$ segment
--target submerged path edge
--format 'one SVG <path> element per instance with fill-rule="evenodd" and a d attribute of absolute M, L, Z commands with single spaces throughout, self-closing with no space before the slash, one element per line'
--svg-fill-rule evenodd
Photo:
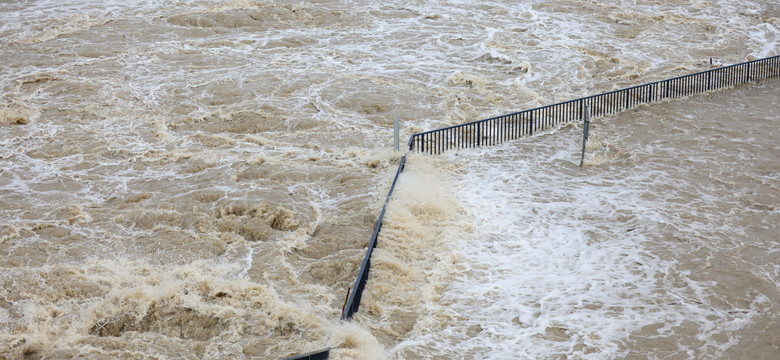
<path fill-rule="evenodd" d="M 774 56 L 716 68 L 704 71 L 566 101 L 554 104 L 448 127 L 412 134 L 407 144 L 410 152 L 414 151 L 432 154 L 439 154 L 446 150 L 497 145 L 505 141 L 514 140 L 585 118 L 585 107 L 590 108 L 592 118 L 612 114 L 632 109 L 642 104 L 647 104 L 673 98 L 677 98 L 770 78 L 780 76 L 780 55 Z M 373 230 L 366 253 L 354 285 L 351 289 L 341 317 L 341 321 L 350 321 L 359 308 L 360 301 L 368 279 L 372 252 L 377 245 L 377 240 L 387 208 L 399 178 L 405 167 L 407 156 L 406 152 L 402 157 L 384 204 Z M 280 360 L 328 360 L 331 347 L 300 355 L 284 358 Z"/>

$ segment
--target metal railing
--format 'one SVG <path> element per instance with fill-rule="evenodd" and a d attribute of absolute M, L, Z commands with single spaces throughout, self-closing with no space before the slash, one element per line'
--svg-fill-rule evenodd
<path fill-rule="evenodd" d="M 356 281 L 348 298 L 341 317 L 342 321 L 351 319 L 353 314 L 358 310 L 362 296 L 363 291 L 367 282 L 370 269 L 370 261 L 373 250 L 377 245 L 377 240 L 383 221 L 386 210 L 400 175 L 405 167 L 406 159 L 406 154 L 401 159 L 401 160 L 395 176 L 381 212 L 375 224 L 371 239 L 370 239 L 366 253 Z M 411 150 L 411 138 L 408 144 Z"/>
<path fill-rule="evenodd" d="M 385 213 L 390 200 L 400 175 L 404 169 L 406 161 L 406 155 L 403 155 L 388 193 L 383 207 L 374 227 L 363 262 L 359 271 L 358 276 L 352 289 L 348 294 L 346 303 L 342 312 L 341 319 L 343 321 L 351 320 L 353 314 L 358 310 L 364 289 L 367 282 L 371 265 L 370 264 L 371 257 L 373 250 L 377 245 L 378 235 L 382 226 Z M 329 358 L 330 347 L 328 348 L 301 355 L 281 359 L 284 360 L 325 360 Z M 411 137 L 408 145 L 411 150 Z"/>
<path fill-rule="evenodd" d="M 494 145 L 550 129 L 564 123 L 580 121 L 584 118 L 584 108 L 588 105 L 592 117 L 607 115 L 634 108 L 640 104 L 656 102 L 664 99 L 681 97 L 747 82 L 776 76 L 780 76 L 780 56 L 766 58 L 718 68 L 665 80 L 613 91 L 486 119 L 425 132 L 412 135 L 410 150 L 431 154 L 439 154 L 447 150 Z"/>
<path fill-rule="evenodd" d="M 675 98 L 775 76 L 780 76 L 780 56 L 766 58 L 718 68 L 688 75 L 618 90 L 491 118 L 412 135 L 408 143 L 409 150 L 432 154 L 436 154 L 452 149 L 494 145 L 549 129 L 559 124 L 582 120 L 587 106 L 591 117 L 613 114 L 646 103 L 650 103 L 669 98 Z M 351 319 L 354 313 L 358 311 L 363 292 L 367 282 L 371 265 L 371 255 L 376 246 L 386 210 L 400 175 L 404 169 L 407 157 L 403 155 L 383 207 L 374 227 L 363 262 L 354 285 L 349 294 L 341 317 L 342 321 Z M 298 359 L 315 360 L 328 358 L 330 348 L 284 359 Z"/>

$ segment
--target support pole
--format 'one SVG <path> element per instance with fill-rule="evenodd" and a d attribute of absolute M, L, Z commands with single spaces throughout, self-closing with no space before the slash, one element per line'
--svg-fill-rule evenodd
<path fill-rule="evenodd" d="M 582 168 L 584 161 L 585 152 L 586 148 L 586 144 L 588 139 L 589 134 L 590 114 L 589 108 L 586 104 L 585 107 L 585 112 L 583 132 L 583 140 L 581 160 L 579 166 L 580 167 Z"/>
<path fill-rule="evenodd" d="M 394 149 L 396 152 L 399 151 L 399 135 L 400 129 L 399 120 L 399 116 L 395 116 L 394 123 Z"/>

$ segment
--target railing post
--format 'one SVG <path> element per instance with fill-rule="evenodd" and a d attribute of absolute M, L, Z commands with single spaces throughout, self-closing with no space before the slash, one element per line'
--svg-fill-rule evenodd
<path fill-rule="evenodd" d="M 583 140 L 581 160 L 579 166 L 581 169 L 582 167 L 584 162 L 584 158 L 586 147 L 586 143 L 588 139 L 589 134 L 590 114 L 589 108 L 586 106 L 585 111 L 586 112 L 584 121 L 583 132 Z"/>
<path fill-rule="evenodd" d="M 672 81 L 667 80 L 666 83 L 665 93 L 665 98 L 669 98 L 670 88 L 670 82 Z"/>
<path fill-rule="evenodd" d="M 477 125 L 477 147 L 481 146 L 481 122 L 478 122 Z"/>
<path fill-rule="evenodd" d="M 629 94 L 630 90 L 626 90 L 624 91 L 625 95 L 625 108 L 626 110 L 629 109 Z"/>
<path fill-rule="evenodd" d="M 395 116 L 394 123 L 394 149 L 396 152 L 400 150 L 399 145 L 399 116 Z"/>
<path fill-rule="evenodd" d="M 654 82 L 652 88 L 652 101 L 654 102 L 658 100 L 658 82 Z"/>

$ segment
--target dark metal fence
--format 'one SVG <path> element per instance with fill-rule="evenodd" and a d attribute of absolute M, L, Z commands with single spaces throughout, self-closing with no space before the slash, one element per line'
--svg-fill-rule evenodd
<path fill-rule="evenodd" d="M 448 150 L 494 145 L 550 129 L 564 123 L 583 120 L 585 106 L 588 105 L 592 117 L 607 115 L 633 108 L 641 104 L 655 102 L 669 98 L 681 97 L 747 82 L 776 76 L 780 76 L 780 56 L 766 58 L 718 68 L 665 80 L 613 91 L 482 120 L 416 134 L 412 136 L 410 150 L 432 154 L 438 154 Z"/>
<path fill-rule="evenodd" d="M 356 281 L 349 296 L 341 317 L 342 321 L 351 319 L 353 314 L 358 310 L 365 285 L 368 279 L 370 268 L 370 261 L 373 250 L 377 245 L 377 240 L 389 202 L 394 190 L 399 177 L 404 168 L 406 160 L 406 154 L 402 158 L 381 212 L 375 224 L 374 228 L 364 259 Z M 408 146 L 411 148 L 411 138 Z"/>
<path fill-rule="evenodd" d="M 438 154 L 446 150 L 494 145 L 549 129 L 560 124 L 583 119 L 586 104 L 592 117 L 610 114 L 635 107 L 643 103 L 649 103 L 668 98 L 680 97 L 746 82 L 780 75 L 780 56 L 767 58 L 729 66 L 605 93 L 487 119 L 412 135 L 408 143 L 409 150 L 433 154 Z M 406 154 L 402 158 L 381 212 L 376 223 L 358 276 L 347 300 L 341 319 L 350 320 L 359 307 L 362 296 L 369 274 L 373 249 L 377 246 L 377 239 L 382 226 L 387 207 L 400 175 L 405 167 Z M 295 359 L 316 360 L 328 358 L 330 348 L 285 359 Z"/>
<path fill-rule="evenodd" d="M 385 213 L 390 200 L 400 175 L 404 169 L 407 158 L 405 154 L 401 159 L 395 176 L 381 212 L 375 224 L 359 274 L 352 289 L 349 293 L 341 318 L 342 321 L 351 319 L 353 314 L 358 310 L 364 289 L 369 275 L 370 267 L 370 261 L 373 250 L 377 245 L 378 234 L 382 226 Z M 330 348 L 310 353 L 286 358 L 281 360 L 328 360 Z M 411 137 L 408 145 L 411 150 Z"/>

